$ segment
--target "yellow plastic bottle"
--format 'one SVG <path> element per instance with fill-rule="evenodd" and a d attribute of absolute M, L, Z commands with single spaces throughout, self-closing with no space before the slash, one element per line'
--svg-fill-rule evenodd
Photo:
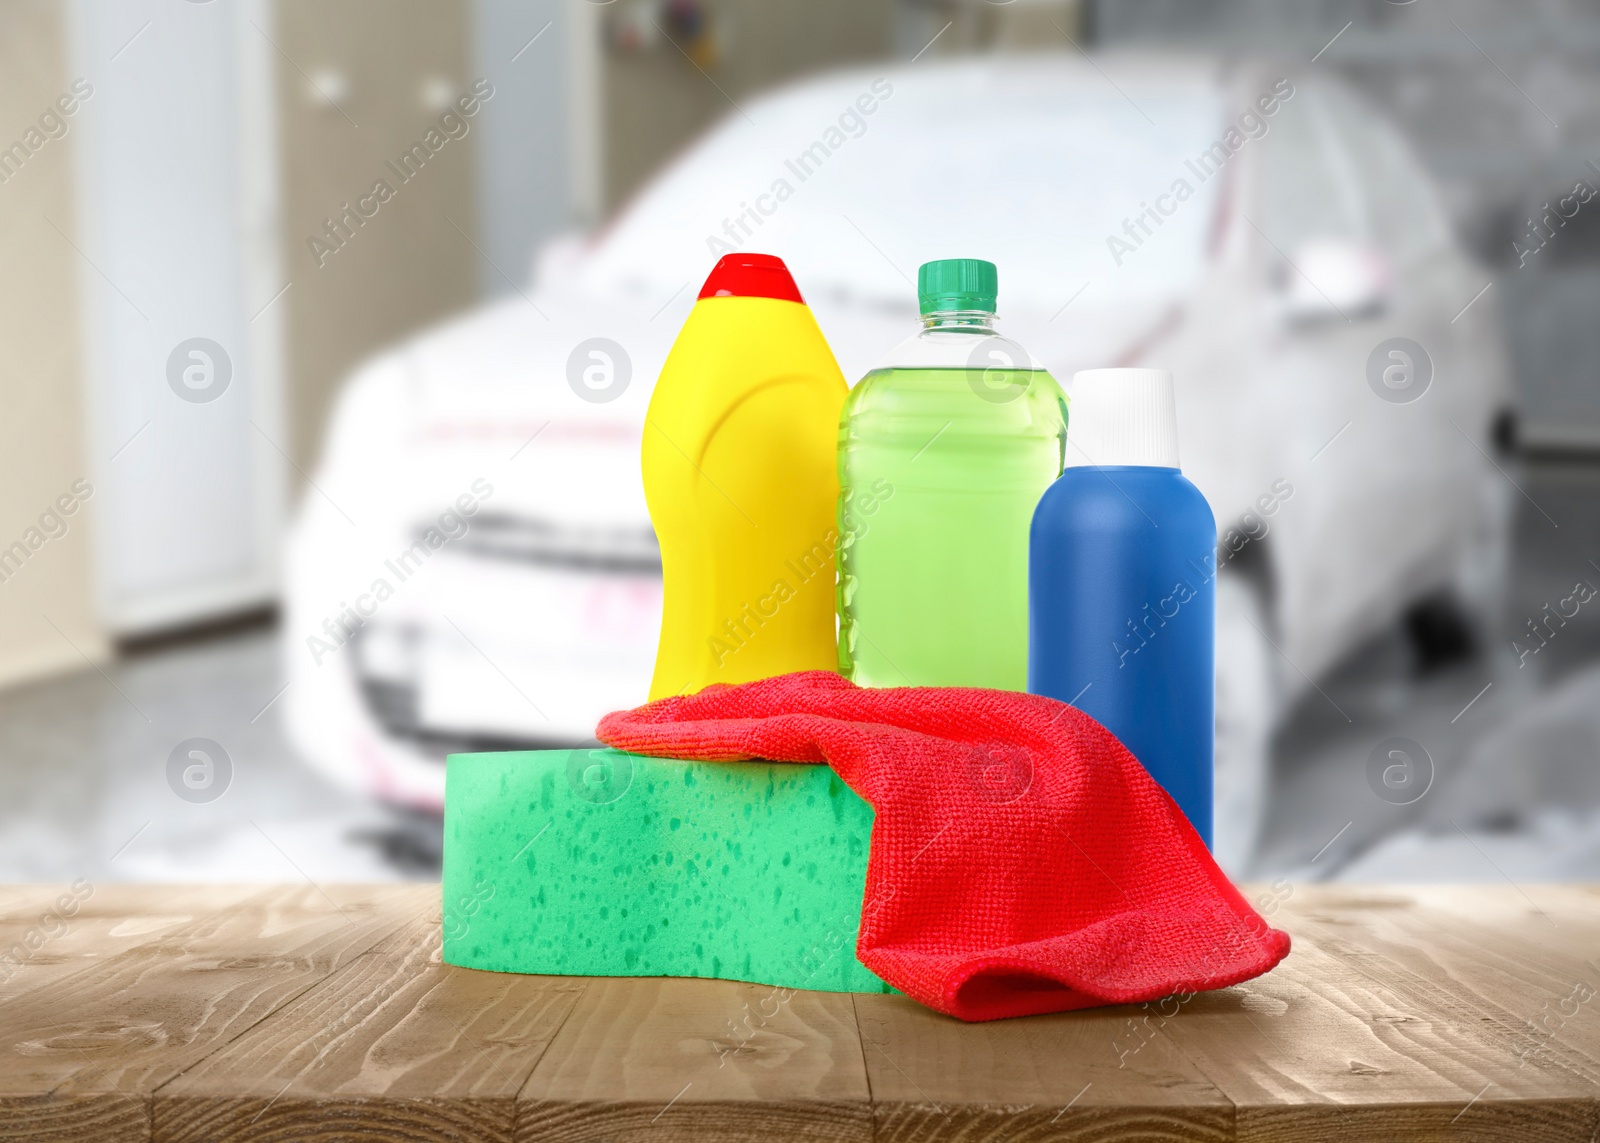
<path fill-rule="evenodd" d="M 664 598 L 662 627 L 650 699 L 695 692 L 712 683 L 739 683 L 799 670 L 836 669 L 835 568 L 838 421 L 848 389 L 840 369 L 782 260 L 767 254 L 729 254 L 712 270 L 665 363 L 649 404 L 641 454 L 645 496 L 661 549 Z"/>

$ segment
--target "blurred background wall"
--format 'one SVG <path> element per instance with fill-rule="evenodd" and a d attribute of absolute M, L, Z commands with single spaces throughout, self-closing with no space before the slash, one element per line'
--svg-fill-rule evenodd
<path fill-rule="evenodd" d="M 79 283 L 90 272 L 72 247 L 77 221 L 70 145 L 58 139 L 5 178 L 0 224 L 0 332 L 0 398 L 6 413 L 0 420 L 0 535 L 7 546 L 22 538 L 87 469 Z M 91 580 L 90 518 L 96 510 L 92 495 L 86 506 L 64 520 L 68 533 L 54 538 L 7 575 L 0 597 L 0 685 L 71 668 L 104 658 L 108 650 Z M 0 122 L 10 125 L 32 124 L 69 86 L 67 31 L 63 10 L 53 3 L 11 1 L 0 6 Z"/>
<path fill-rule="evenodd" d="M 818 0 L 807 4 L 771 3 L 764 0 L 727 0 L 721 4 L 669 5 L 617 4 L 600 9 L 601 71 L 602 210 L 611 212 L 707 125 L 734 111 L 737 101 L 805 74 L 887 56 L 892 42 L 895 8 L 891 0 Z"/>
<path fill-rule="evenodd" d="M 315 465 L 331 400 L 341 379 L 371 350 L 471 303 L 479 294 L 478 152 L 482 132 L 474 130 L 450 143 L 403 185 L 390 168 L 480 76 L 469 0 L 376 0 L 331 5 L 310 0 L 283 0 L 274 8 L 275 74 L 283 160 L 283 258 L 292 287 L 284 299 L 289 330 L 286 395 L 293 462 L 302 471 Z M 395 196 L 348 238 L 349 246 L 319 260 L 306 243 L 382 178 L 395 185 Z M 493 98 L 480 116 L 499 111 Z"/>

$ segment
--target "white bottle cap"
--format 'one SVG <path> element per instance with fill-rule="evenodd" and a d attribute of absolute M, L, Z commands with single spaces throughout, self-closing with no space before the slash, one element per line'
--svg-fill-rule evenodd
<path fill-rule="evenodd" d="M 1065 467 L 1117 465 L 1179 468 L 1179 461 L 1173 378 L 1168 370 L 1148 368 L 1102 368 L 1075 372 L 1069 399 Z"/>

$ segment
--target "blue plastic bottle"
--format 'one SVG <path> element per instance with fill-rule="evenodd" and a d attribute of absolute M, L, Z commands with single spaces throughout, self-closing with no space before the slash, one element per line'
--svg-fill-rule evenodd
<path fill-rule="evenodd" d="M 1205 497 L 1179 470 L 1172 377 L 1162 369 L 1102 369 L 1078 372 L 1073 379 L 1065 472 L 1044 494 L 1033 516 L 1030 539 L 1029 604 L 1029 691 L 1077 705 L 1112 731 L 1176 801 L 1209 848 L 1212 840 L 1213 795 L 1216 527 Z"/>

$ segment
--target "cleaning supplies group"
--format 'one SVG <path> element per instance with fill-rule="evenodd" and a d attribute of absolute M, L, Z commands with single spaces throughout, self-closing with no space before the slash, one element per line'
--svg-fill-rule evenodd
<path fill-rule="evenodd" d="M 1070 438 L 1066 398 L 1048 371 L 995 329 L 997 271 L 989 261 L 954 259 L 926 263 L 917 275 L 922 326 L 850 390 L 784 262 L 768 254 L 729 254 L 717 262 L 667 359 L 649 405 L 642 449 L 645 494 L 662 552 L 665 609 L 650 699 L 804 670 L 831 669 L 865 686 L 960 686 L 1029 691 L 1074 704 L 1106 725 L 1170 793 L 1209 845 L 1211 829 L 1214 595 L 1207 579 L 1176 610 L 1165 607 L 1192 561 L 1215 561 L 1216 526 L 1204 498 L 1179 472 L 1172 378 L 1153 369 L 1088 370 L 1075 375 Z M 1137 631 L 1141 654 L 1117 656 Z"/>

